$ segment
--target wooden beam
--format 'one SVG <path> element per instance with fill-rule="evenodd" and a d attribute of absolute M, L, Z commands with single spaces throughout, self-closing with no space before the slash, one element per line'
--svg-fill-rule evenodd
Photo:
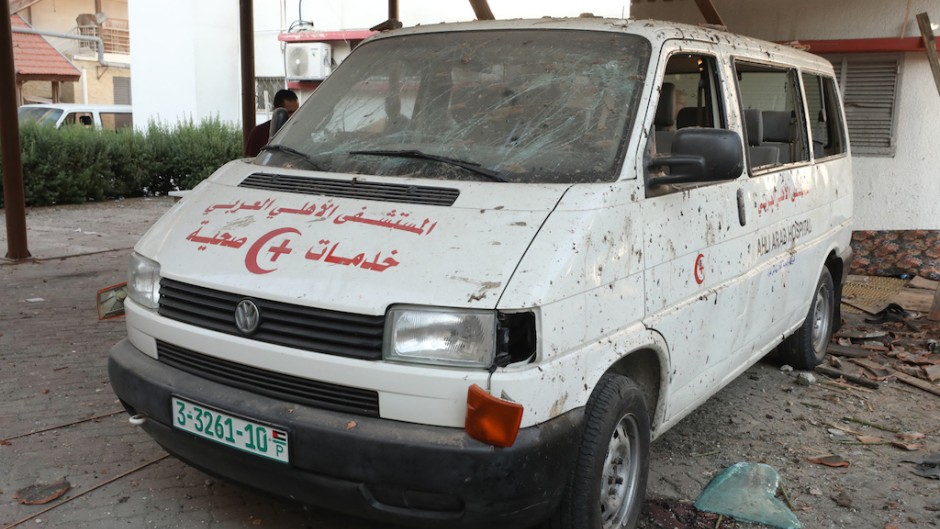
<path fill-rule="evenodd" d="M 476 16 L 477 20 L 495 20 L 495 17 L 490 8 L 487 0 L 469 0 Z"/>
<path fill-rule="evenodd" d="M 940 386 L 918 378 L 896 371 L 893 374 L 897 379 L 905 383 L 938 396 L 940 396 Z"/>
<path fill-rule="evenodd" d="M 703 15 L 707 23 L 715 25 L 725 26 L 723 21 L 717 10 L 710 0 L 695 0 L 696 4 Z"/>
<path fill-rule="evenodd" d="M 255 75 L 254 64 L 253 0 L 240 0 L 239 5 L 240 58 L 242 105 L 242 119 L 243 147 L 247 148 L 249 136 L 256 123 Z"/>
<path fill-rule="evenodd" d="M 935 291 L 934 295 L 931 308 L 927 317 L 930 321 L 940 321 L 940 287 Z"/>
<path fill-rule="evenodd" d="M 940 94 L 940 59 L 937 52 L 937 43 L 933 33 L 928 14 L 925 12 L 917 15 L 917 20 L 928 58 L 938 92 Z"/>

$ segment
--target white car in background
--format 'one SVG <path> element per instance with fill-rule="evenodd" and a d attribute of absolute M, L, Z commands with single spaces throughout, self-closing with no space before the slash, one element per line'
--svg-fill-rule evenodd
<path fill-rule="evenodd" d="M 79 125 L 107 130 L 117 130 L 133 127 L 132 105 L 90 105 L 82 104 L 45 103 L 41 104 L 29 104 L 21 106 L 18 111 L 19 123 L 34 122 L 53 125 L 57 128 L 67 125 Z"/>

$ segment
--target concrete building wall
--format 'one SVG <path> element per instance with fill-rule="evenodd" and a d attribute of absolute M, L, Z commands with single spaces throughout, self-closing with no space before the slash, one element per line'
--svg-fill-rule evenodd
<path fill-rule="evenodd" d="M 84 71 L 87 81 L 87 104 L 114 104 L 114 78 L 129 78 L 131 74 L 130 69 L 116 68 L 112 67 L 106 68 L 100 67 L 96 60 L 78 60 L 73 61 L 76 67 Z M 75 87 L 74 102 L 85 103 L 84 96 L 82 92 L 83 83 L 70 83 Z"/>
<path fill-rule="evenodd" d="M 240 97 L 238 39 L 238 3 L 225 0 L 164 0 L 158 3 L 147 0 L 130 0 L 129 5 L 130 31 L 134 76 L 132 86 L 135 126 L 143 128 L 151 121 L 174 124 L 181 120 L 199 121 L 215 117 L 230 123 L 240 123 Z"/>
<path fill-rule="evenodd" d="M 238 3 L 225 0 L 128 0 L 134 70 L 133 97 L 136 126 L 143 127 L 150 119 L 172 123 L 179 119 L 202 119 L 212 116 L 237 124 L 241 119 L 238 27 Z M 277 35 L 299 19 L 312 22 L 314 30 L 327 31 L 368 28 L 387 19 L 387 2 L 374 0 L 325 0 L 302 3 L 303 11 L 298 11 L 299 0 L 254 0 L 255 48 L 255 77 L 284 77 L 284 59 Z M 575 5 L 568 0 L 544 0 L 537 4 L 507 0 L 489 0 L 492 9 L 499 18 L 538 17 L 543 15 L 574 16 L 587 11 L 600 15 L 618 17 L 629 12 L 629 2 L 625 0 L 587 0 Z M 468 1 L 411 0 L 401 2 L 400 17 L 408 25 L 446 21 L 473 20 L 474 14 Z M 340 49 L 339 59 L 345 55 L 347 49 Z"/>
<path fill-rule="evenodd" d="M 925 53 L 903 53 L 897 111 L 896 150 L 893 156 L 856 155 L 854 168 L 856 178 L 855 197 L 856 230 L 940 230 L 940 215 L 936 215 L 936 205 L 940 198 L 940 150 L 936 146 L 940 131 L 940 100 Z M 940 3 L 935 0 L 911 0 L 909 12 L 906 2 L 885 2 L 881 0 L 852 0 L 850 9 L 847 2 L 800 0 L 785 2 L 766 0 L 712 0 L 730 31 L 768 40 L 778 41 L 915 37 L 920 35 L 915 19 L 916 13 L 927 12 L 933 22 L 940 22 Z M 691 0 L 668 2 L 641 2 L 633 5 L 634 18 L 654 18 L 696 24 L 705 21 Z"/>

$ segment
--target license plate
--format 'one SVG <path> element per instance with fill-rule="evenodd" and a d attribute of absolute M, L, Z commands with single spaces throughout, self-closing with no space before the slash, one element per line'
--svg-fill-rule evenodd
<path fill-rule="evenodd" d="M 233 416 L 221 411 L 174 397 L 171 397 L 174 427 L 194 434 L 200 437 L 259 456 L 285 463 L 289 463 L 288 436 L 286 430 Z"/>

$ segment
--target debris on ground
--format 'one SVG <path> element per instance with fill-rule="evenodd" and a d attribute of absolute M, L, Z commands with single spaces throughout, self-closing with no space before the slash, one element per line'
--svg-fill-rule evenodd
<path fill-rule="evenodd" d="M 852 500 L 845 491 L 839 491 L 839 493 L 830 498 L 839 506 L 845 508 L 852 508 Z"/>
<path fill-rule="evenodd" d="M 917 475 L 928 478 L 940 480 L 940 453 L 933 453 L 917 460 L 904 460 L 904 462 L 914 463 L 916 466 L 912 472 Z"/>
<path fill-rule="evenodd" d="M 803 386 L 810 386 L 814 385 L 817 381 L 814 375 L 808 372 L 799 372 L 796 378 L 797 383 Z"/>
<path fill-rule="evenodd" d="M 861 276 L 850 276 L 845 286 L 843 301 L 843 324 L 828 348 L 830 358 L 847 357 L 850 363 L 835 360 L 817 368 L 818 372 L 851 383 L 873 388 L 885 383 L 897 381 L 940 397 L 940 385 L 934 383 L 940 380 L 940 349 L 937 345 L 940 334 L 940 323 L 923 318 L 925 308 L 936 294 L 937 283 L 916 277 L 895 291 L 872 294 L 877 278 Z"/>
<path fill-rule="evenodd" d="M 31 485 L 18 490 L 13 495 L 14 499 L 20 503 L 26 505 L 42 505 L 53 501 L 64 495 L 71 487 L 70 483 L 67 480 L 63 479 L 53 483 L 43 483 Z"/>
<path fill-rule="evenodd" d="M 691 502 L 687 501 L 661 497 L 647 497 L 639 526 L 645 529 L 716 529 L 734 529 L 740 526 L 734 519 L 711 513 L 699 511 Z"/>
<path fill-rule="evenodd" d="M 842 456 L 833 454 L 833 455 L 820 456 L 806 459 L 810 462 L 831 467 L 849 467 L 849 461 L 845 460 Z"/>
<path fill-rule="evenodd" d="M 738 520 L 752 522 L 782 529 L 800 529 L 802 525 L 790 509 L 776 495 L 780 487 L 780 476 L 773 467 L 760 463 L 739 462 L 733 465 L 714 478 L 705 488 L 694 504 L 698 510 L 732 517 Z"/>

